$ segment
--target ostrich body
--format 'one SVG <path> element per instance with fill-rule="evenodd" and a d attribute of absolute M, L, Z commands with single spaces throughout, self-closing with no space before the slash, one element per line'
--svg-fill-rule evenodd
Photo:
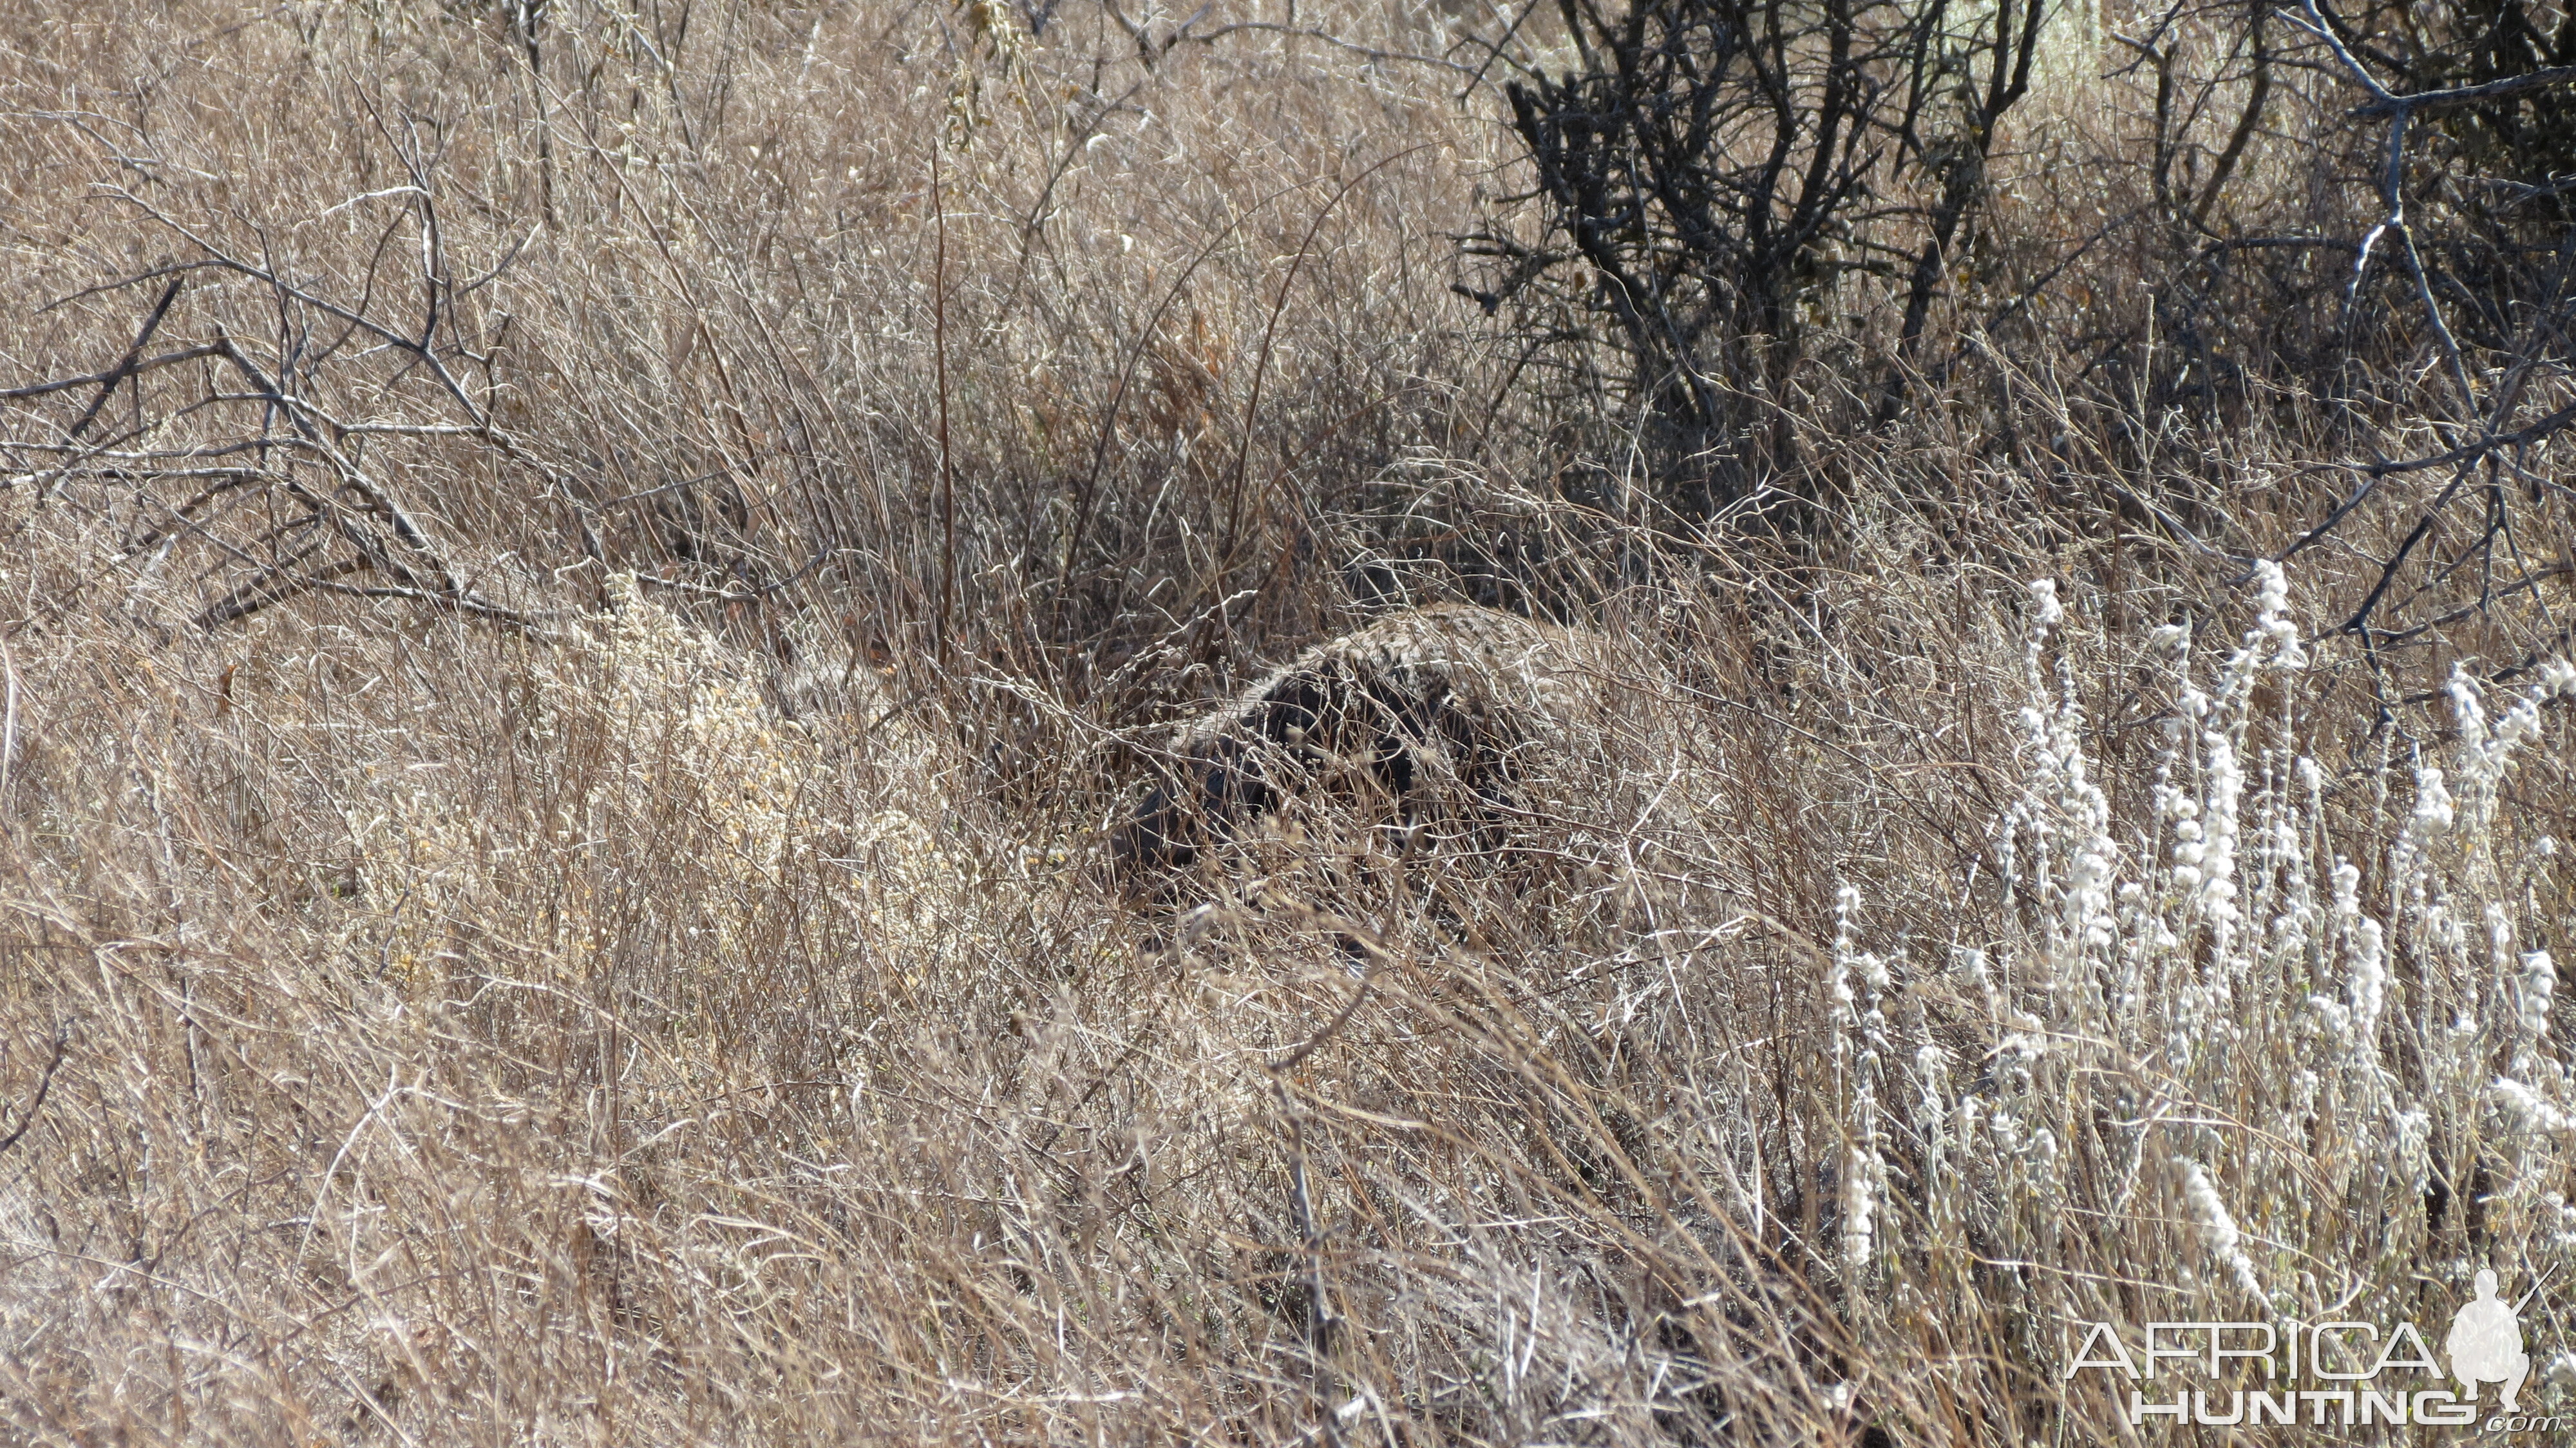
<path fill-rule="evenodd" d="M 1399 613 L 1319 644 L 1178 731 L 1163 756 L 1159 779 L 1112 837 L 1116 859 L 1127 869 L 1188 866 L 1204 851 L 1296 794 L 1326 789 L 1376 793 L 1400 806 L 1408 820 L 1439 809 L 1491 811 L 1530 762 L 1575 748 L 1600 706 L 1600 638 L 1485 608 L 1448 603 Z"/>

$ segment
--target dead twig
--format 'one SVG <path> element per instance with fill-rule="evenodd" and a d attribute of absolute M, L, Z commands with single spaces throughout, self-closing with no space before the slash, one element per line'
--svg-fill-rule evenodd
<path fill-rule="evenodd" d="M 202 344 L 147 358 L 130 358 L 116 367 L 97 373 L 8 389 L 0 389 L 0 400 L 20 400 L 93 385 L 103 385 L 102 398 L 123 380 L 167 366 L 221 354 L 224 350 L 220 344 Z"/>
<path fill-rule="evenodd" d="M 70 1031 L 66 1024 L 57 1032 L 50 1057 L 42 1070 L 36 1090 L 30 1102 L 18 1116 L 17 1125 L 4 1136 L 0 1136 L 0 1154 L 4 1154 L 18 1144 L 32 1126 L 48 1095 L 55 1076 L 67 1053 Z"/>

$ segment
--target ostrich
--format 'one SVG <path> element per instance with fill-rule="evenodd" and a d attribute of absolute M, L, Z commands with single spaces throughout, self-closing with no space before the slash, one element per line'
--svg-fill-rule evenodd
<path fill-rule="evenodd" d="M 1602 638 L 1479 607 L 1445 604 L 1400 612 L 1312 648 L 1178 731 L 1163 753 L 1158 778 L 1112 834 L 1113 856 L 1124 874 L 1180 869 L 1296 793 L 1356 788 L 1396 800 L 1409 822 L 1436 812 L 1491 815 L 1507 801 L 1513 782 L 1542 760 L 1564 758 L 1596 735 L 1603 701 Z"/>

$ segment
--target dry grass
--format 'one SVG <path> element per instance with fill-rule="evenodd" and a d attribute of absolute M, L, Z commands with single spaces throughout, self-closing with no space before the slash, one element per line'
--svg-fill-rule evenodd
<path fill-rule="evenodd" d="M 1452 245 L 1517 184 L 1489 97 L 1434 63 L 1477 6 L 1240 6 L 1243 28 L 1142 60 L 1109 6 L 973 7 L 557 6 L 531 63 L 505 15 L 467 4 L 4 7 L 0 388 L 112 370 L 175 279 L 138 379 L 10 399 L 0 443 L 0 1110 L 0 1359 L 0 1436 L 31 1442 L 2134 1442 L 2100 1376 L 2063 1377 L 2076 1323 L 2325 1315 L 2442 1323 L 2480 1265 L 2521 1284 L 2576 1263 L 2569 1027 L 2551 992 L 2575 922 L 2558 575 L 2473 612 L 2421 567 L 2375 658 L 2332 631 L 2443 479 L 2400 477 L 2276 584 L 2244 579 L 2351 483 L 2310 464 L 2415 445 L 2438 408 L 2338 416 L 2280 380 L 2198 407 L 2133 280 L 2157 255 L 2121 232 L 1990 331 L 1977 327 L 2136 192 L 2137 85 L 2062 81 L 2027 137 L 1944 337 L 1965 361 L 1905 424 L 1863 438 L 1800 422 L 1843 527 L 1799 553 L 1654 529 L 1563 493 L 1564 475 L 1619 476 L 1618 428 L 1525 381 L 1523 343 L 1450 294 Z M 1310 801 L 1147 909 L 1102 878 L 1098 841 L 1154 725 L 1378 603 L 1476 597 L 1591 627 L 1627 701 L 1492 851 L 1392 838 Z M 2248 162 L 2246 211 L 2326 229 L 2369 214 L 2285 147 Z M 2525 1311 L 2537 1402 L 2567 1402 L 2576 1313 L 2555 1287 Z M 2518 513 L 2531 559 L 2564 558 L 2564 508 Z M 2144 316 L 2148 342 L 2096 370 L 2081 343 Z"/>

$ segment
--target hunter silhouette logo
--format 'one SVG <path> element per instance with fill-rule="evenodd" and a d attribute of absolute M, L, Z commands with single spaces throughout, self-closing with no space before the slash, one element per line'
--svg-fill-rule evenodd
<path fill-rule="evenodd" d="M 2480 1270 L 2475 1277 L 2475 1298 L 2463 1306 L 2455 1316 L 2445 1345 L 2455 1377 L 2462 1383 L 2465 1397 L 2475 1401 L 2480 1383 L 2502 1383 L 2502 1411 L 2510 1415 L 2519 1411 L 2518 1393 L 2530 1373 L 2530 1357 L 2524 1349 L 2518 1316 L 2532 1294 L 2509 1306 L 2497 1297 L 2497 1274 L 2491 1270 Z"/>
<path fill-rule="evenodd" d="M 2378 1425 L 2482 1429 L 2485 1434 L 2564 1433 L 2576 1424 L 2576 1414 L 2526 1412 L 2520 1396 L 2535 1368 L 2522 1331 L 2521 1315 L 2546 1285 L 2547 1273 L 2514 1302 L 2499 1296 L 2499 1273 L 2483 1268 L 2474 1274 L 2474 1295 L 2454 1313 L 2438 1359 L 2426 1334 L 2405 1320 L 2162 1321 L 2146 1323 L 2134 1349 L 2118 1324 L 2085 1323 L 2062 1378 L 2095 1371 L 2132 1428 L 2153 1424 L 2340 1429 Z M 2479 1388 L 2498 1384 L 2500 1404 L 2481 1420 Z M 2551 1372 L 2576 1371 L 2576 1354 L 2567 1354 Z"/>

